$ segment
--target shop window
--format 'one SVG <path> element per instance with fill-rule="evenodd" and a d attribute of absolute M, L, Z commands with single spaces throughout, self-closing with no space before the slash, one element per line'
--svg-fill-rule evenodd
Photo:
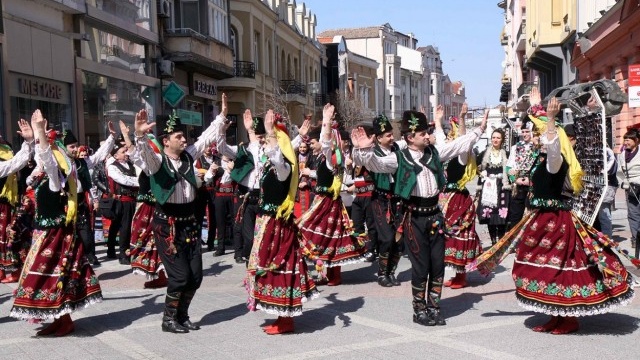
<path fill-rule="evenodd" d="M 69 103 L 59 103 L 36 99 L 11 96 L 10 98 L 11 106 L 11 119 L 30 119 L 34 111 L 38 109 L 42 112 L 44 117 L 48 120 L 48 127 L 61 132 L 61 131 L 74 128 L 74 124 L 72 122 L 72 111 Z M 21 142 L 16 134 L 13 140 L 14 144 L 18 144 Z"/>

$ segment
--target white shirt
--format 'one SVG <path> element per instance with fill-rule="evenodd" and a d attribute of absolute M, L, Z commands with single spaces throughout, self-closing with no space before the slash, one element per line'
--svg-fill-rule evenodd
<path fill-rule="evenodd" d="M 117 165 L 113 162 L 108 166 L 107 171 L 108 177 L 112 179 L 115 182 L 121 185 L 135 187 L 139 187 L 138 178 L 135 176 L 125 175 Z M 131 169 L 131 165 L 127 162 L 119 162 L 121 166 L 129 170 Z"/>
<path fill-rule="evenodd" d="M 20 149 L 11 159 L 4 161 L 0 161 L 0 178 L 3 178 L 15 173 L 24 167 L 28 162 L 33 149 L 32 143 L 23 142 Z"/>

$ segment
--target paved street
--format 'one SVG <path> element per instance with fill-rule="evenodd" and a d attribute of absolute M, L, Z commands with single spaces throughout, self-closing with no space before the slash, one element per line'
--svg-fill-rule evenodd
<path fill-rule="evenodd" d="M 556 336 L 531 332 L 530 328 L 544 321 L 547 317 L 521 309 L 516 303 L 511 273 L 512 258 L 508 259 L 494 276 L 485 279 L 476 273 L 469 275 L 470 286 L 461 290 L 445 290 L 442 305 L 448 324 L 444 327 L 423 327 L 412 323 L 409 277 L 409 261 L 405 258 L 401 261 L 399 278 L 403 283 L 401 287 L 381 288 L 375 282 L 374 267 L 367 263 L 344 268 L 344 285 L 337 287 L 321 287 L 321 297 L 307 304 L 303 316 L 296 318 L 296 334 L 268 337 L 259 326 L 274 318 L 261 312 L 249 313 L 245 307 L 246 293 L 242 285 L 245 267 L 234 264 L 232 254 L 214 259 L 211 253 L 204 253 L 205 279 L 192 304 L 191 317 L 203 326 L 202 330 L 183 335 L 161 333 L 160 324 L 165 290 L 142 290 L 143 277 L 131 275 L 131 270 L 115 261 L 104 262 L 98 270 L 105 301 L 73 314 L 76 324 L 76 333 L 64 338 L 40 338 L 33 336 L 40 326 L 14 320 L 7 317 L 12 303 L 11 294 L 16 285 L 0 285 L 0 328 L 3 335 L 0 341 L 0 358 L 25 359 L 258 359 L 388 359 L 393 358 L 416 359 L 535 359 L 561 359 L 624 358 L 637 351 L 638 328 L 640 320 L 640 299 L 609 314 L 583 318 L 580 331 L 575 335 Z M 623 197 L 618 193 L 618 209 L 614 212 L 616 237 L 627 239 L 628 233 Z M 480 235 L 488 245 L 488 235 L 482 226 Z M 105 258 L 106 247 L 100 246 L 100 259 Z M 629 248 L 629 240 L 622 243 Z"/>

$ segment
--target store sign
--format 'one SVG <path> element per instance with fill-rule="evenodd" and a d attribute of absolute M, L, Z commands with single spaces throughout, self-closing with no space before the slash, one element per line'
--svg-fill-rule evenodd
<path fill-rule="evenodd" d="M 183 125 L 202 126 L 203 122 L 203 117 L 201 113 L 199 112 L 191 111 L 180 109 L 177 110 L 177 115 L 178 115 Z"/>
<path fill-rule="evenodd" d="M 193 77 L 192 87 L 192 91 L 193 95 L 213 100 L 217 100 L 217 86 L 215 80 L 198 74 L 194 74 Z"/>
<path fill-rule="evenodd" d="M 629 65 L 628 72 L 628 94 L 629 98 L 628 103 L 629 108 L 633 108 L 640 107 L 640 64 Z"/>
<path fill-rule="evenodd" d="M 62 82 L 41 78 L 18 74 L 10 74 L 10 92 L 11 96 L 27 98 L 58 103 L 68 104 L 70 99 L 69 92 L 69 84 Z"/>

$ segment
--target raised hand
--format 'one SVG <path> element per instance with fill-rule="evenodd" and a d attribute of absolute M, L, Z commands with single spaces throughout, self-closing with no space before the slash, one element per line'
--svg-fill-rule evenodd
<path fill-rule="evenodd" d="M 323 108 L 323 124 L 327 119 L 329 122 L 330 123 L 335 113 L 335 107 L 329 103 L 327 103 Z"/>
<path fill-rule="evenodd" d="M 141 109 L 136 115 L 134 125 L 135 136 L 144 136 L 149 130 L 154 127 L 156 122 L 148 123 L 148 115 L 145 109 Z"/>
<path fill-rule="evenodd" d="M 444 108 L 442 105 L 438 105 L 436 109 L 434 121 L 435 121 L 437 125 L 439 123 L 441 124 L 444 117 Z"/>
<path fill-rule="evenodd" d="M 128 125 L 126 125 L 126 124 L 123 120 L 119 120 L 119 126 L 120 130 L 123 135 L 128 135 L 130 131 L 130 129 Z"/>
<path fill-rule="evenodd" d="M 559 111 L 560 109 L 560 104 L 557 99 L 556 97 L 552 97 L 548 102 L 546 112 L 547 110 L 547 117 L 550 123 L 554 122 L 555 117 Z"/>
<path fill-rule="evenodd" d="M 114 125 L 112 121 L 108 121 L 108 130 L 110 134 L 115 136 L 116 134 L 115 126 Z"/>
<path fill-rule="evenodd" d="M 33 140 L 34 135 L 33 131 L 31 127 L 27 121 L 23 119 L 18 120 L 18 125 L 20 129 L 20 130 L 16 132 L 21 136 L 22 136 L 25 141 L 29 142 Z M 46 122 L 45 125 L 46 127 Z"/>
<path fill-rule="evenodd" d="M 351 135 L 351 140 L 354 148 L 367 148 L 373 146 L 375 141 L 374 136 L 368 137 L 363 127 L 357 127 L 352 130 Z"/>
<path fill-rule="evenodd" d="M 252 126 L 253 128 L 253 120 L 251 110 L 247 109 L 246 109 L 243 115 L 243 121 L 245 129 L 249 132 L 253 131 Z"/>
<path fill-rule="evenodd" d="M 32 115 L 31 120 L 31 125 L 32 129 L 37 131 L 42 130 L 43 134 L 46 129 L 47 121 L 43 118 L 42 114 L 39 109 L 36 109 Z"/>
<path fill-rule="evenodd" d="M 298 130 L 298 134 L 302 137 L 306 136 L 307 135 L 310 128 L 311 124 L 310 120 L 304 120 L 301 126 Z"/>
<path fill-rule="evenodd" d="M 541 95 L 539 90 L 537 86 L 533 86 L 530 91 L 529 97 L 529 101 L 531 106 L 536 105 L 541 103 Z"/>
<path fill-rule="evenodd" d="M 269 109 L 266 114 L 265 116 L 264 123 L 265 129 L 267 134 L 273 134 L 274 132 L 275 115 L 272 109 Z"/>
<path fill-rule="evenodd" d="M 461 118 L 465 118 L 467 113 L 468 113 L 468 106 L 466 102 L 463 104 L 461 108 L 460 115 L 459 117 Z"/>
<path fill-rule="evenodd" d="M 223 93 L 221 97 L 221 115 L 226 118 L 228 111 L 228 106 L 227 97 L 225 93 Z"/>

